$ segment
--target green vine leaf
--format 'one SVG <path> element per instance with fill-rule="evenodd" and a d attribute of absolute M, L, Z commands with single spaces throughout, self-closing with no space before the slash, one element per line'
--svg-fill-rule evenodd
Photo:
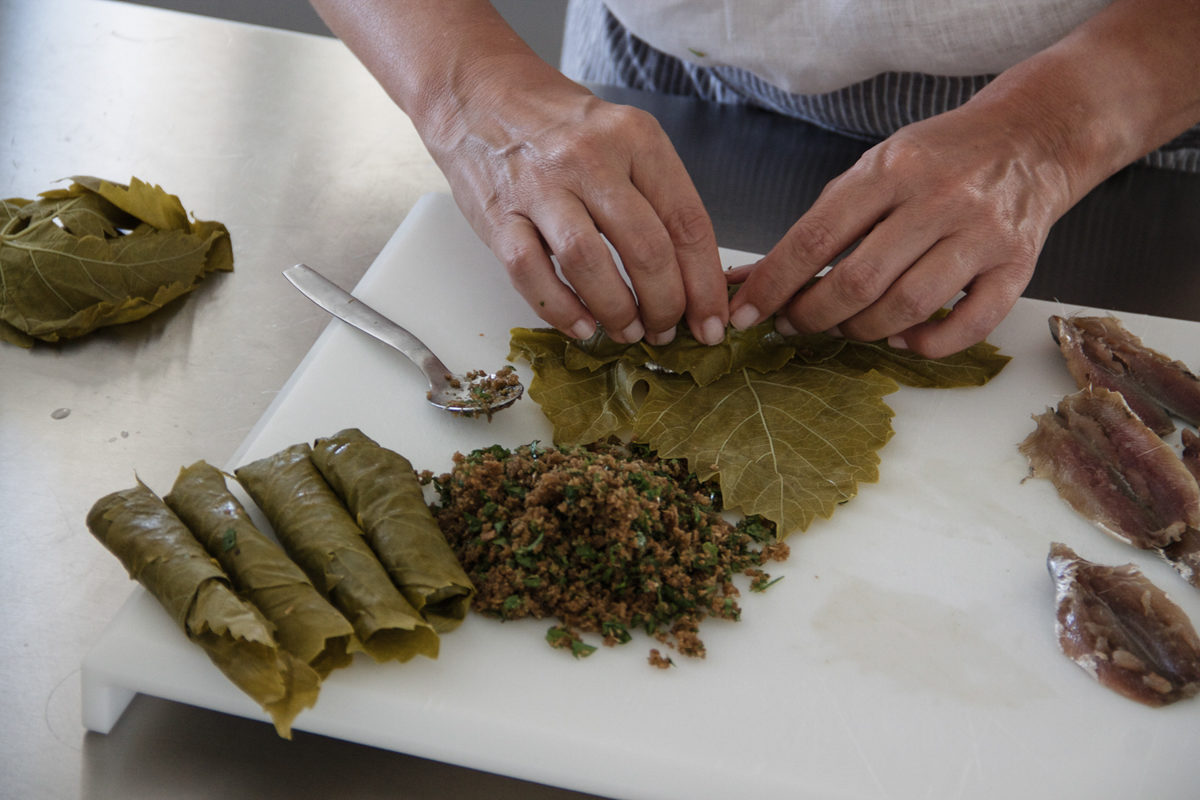
<path fill-rule="evenodd" d="M 836 357 L 845 366 L 864 370 L 871 369 L 889 377 L 904 385 L 919 388 L 953 388 L 983 385 L 1000 372 L 1010 359 L 991 344 L 983 342 L 949 356 L 938 359 L 927 359 L 911 351 L 892 348 L 884 342 L 867 342 L 847 341 Z"/>
<path fill-rule="evenodd" d="M 703 480 L 717 475 L 726 507 L 748 515 L 761 515 L 775 522 L 781 534 L 804 529 L 817 517 L 829 518 L 837 506 L 856 495 L 859 483 L 878 480 L 879 449 L 890 439 L 892 411 L 881 398 L 899 388 L 894 381 L 875 372 L 862 372 L 834 363 L 815 366 L 792 363 L 766 376 L 743 368 L 703 388 L 678 377 L 654 376 L 649 379 L 649 392 L 634 421 L 634 440 L 647 442 L 663 457 L 682 457 Z"/>
<path fill-rule="evenodd" d="M 44 192 L 36 202 L 17 197 L 0 201 L 0 338 L 29 348 L 35 339 L 51 342 L 78 337 L 100 327 L 138 320 L 194 288 L 208 272 L 234 268 L 228 231 L 221 223 L 190 219 L 177 197 L 133 177 L 128 186 L 80 175 L 69 188 Z"/>
<path fill-rule="evenodd" d="M 588 444 L 625 433 L 631 428 L 636 409 L 634 386 L 645 371 L 624 360 L 617 359 L 594 371 L 587 369 L 570 369 L 564 365 L 564 355 L 570 345 L 568 340 L 555 330 L 513 329 L 509 360 L 523 358 L 534 366 L 534 377 L 528 388 L 529 397 L 537 402 L 554 426 L 556 444 Z"/>
<path fill-rule="evenodd" d="M 774 331 L 773 322 L 769 320 L 743 332 L 730 327 L 724 340 L 719 345 L 709 346 L 696 341 L 686 326 L 679 325 L 675 339 L 666 346 L 652 346 L 643 340 L 632 344 L 617 343 L 600 330 L 586 341 L 567 340 L 563 354 L 565 366 L 571 369 L 596 370 L 620 360 L 632 366 L 655 365 L 666 371 L 690 375 L 698 385 L 706 385 L 731 372 L 746 367 L 762 372 L 770 372 L 786 364 L 795 355 L 795 347 Z"/>
<path fill-rule="evenodd" d="M 676 340 L 664 347 L 617 343 L 602 334 L 578 343 L 551 329 L 513 329 L 510 358 L 530 361 L 535 375 L 528 391 L 553 423 L 556 444 L 589 444 L 615 435 L 647 444 L 664 457 L 684 458 L 701 479 L 717 478 L 726 508 L 772 520 L 780 538 L 826 517 L 857 493 L 860 483 L 878 481 L 879 452 L 892 436 L 892 409 L 881 399 L 903 384 L 922 388 L 979 386 L 991 379 L 1010 359 L 986 342 L 947 358 L 932 360 L 876 342 L 866 343 L 820 334 L 782 338 L 766 323 L 744 332 L 730 330 L 725 345 L 708 348 L 698 344 L 681 328 Z"/>

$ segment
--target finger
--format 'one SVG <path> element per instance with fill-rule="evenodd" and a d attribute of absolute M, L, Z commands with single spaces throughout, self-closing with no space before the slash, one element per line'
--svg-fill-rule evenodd
<path fill-rule="evenodd" d="M 889 338 L 893 345 L 910 349 L 928 358 L 940 358 L 960 351 L 985 339 L 1000 323 L 1012 308 L 1028 281 L 1025 275 L 1032 274 L 1018 265 L 1007 265 L 979 274 L 945 318 L 922 322 Z"/>
<path fill-rule="evenodd" d="M 757 265 L 757 263 L 734 266 L 724 272 L 727 285 L 737 285 L 744 283 Z"/>
<path fill-rule="evenodd" d="M 870 341 L 901 331 L 924 320 L 969 281 L 977 270 L 971 255 L 979 252 L 965 250 L 958 239 L 938 239 L 938 231 L 899 210 L 881 222 L 825 276 L 797 295 L 786 309 L 786 318 L 797 331 L 811 333 L 837 327 L 847 337 Z"/>
<path fill-rule="evenodd" d="M 672 245 L 678 270 L 684 286 L 686 306 L 685 313 L 689 328 L 697 340 L 711 346 L 722 341 L 729 318 L 728 293 L 712 222 L 681 160 L 664 137 L 667 147 L 652 158 L 637 160 L 632 177 L 663 223 Z"/>
<path fill-rule="evenodd" d="M 490 237 L 490 245 L 504 266 L 515 289 L 543 320 L 565 334 L 578 339 L 588 339 L 596 330 L 595 319 L 571 289 L 560 280 L 540 236 L 530 220 L 514 216 L 502 227 L 495 229 Z"/>
<path fill-rule="evenodd" d="M 887 203 L 855 186 L 837 181 L 831 183 L 812 206 L 757 265 L 730 302 L 732 323 L 740 330 L 758 323 L 784 306 L 800 288 L 867 232 L 888 209 Z"/>
<path fill-rule="evenodd" d="M 939 242 L 896 279 L 877 301 L 859 313 L 838 324 L 839 330 L 847 337 L 864 341 L 874 341 L 894 336 L 925 322 L 936 312 L 952 301 L 976 274 L 975 261 L 971 256 L 979 253 L 965 253 L 957 239 L 947 238 Z"/>
<path fill-rule="evenodd" d="M 615 341 L 634 342 L 643 337 L 645 330 L 640 320 L 634 295 L 619 271 L 608 247 L 584 205 L 576 197 L 556 194 L 545 198 L 531 210 L 530 218 L 540 233 L 551 253 L 556 257 L 565 279 L 596 320 Z"/>
<path fill-rule="evenodd" d="M 672 241 L 664 225 L 647 199 L 627 182 L 623 187 L 610 190 L 601 197 L 588 197 L 588 209 L 600 230 L 612 243 L 633 286 L 638 304 L 638 312 L 648 340 L 655 344 L 666 344 L 674 337 L 675 328 L 686 308 L 686 293 Z"/>

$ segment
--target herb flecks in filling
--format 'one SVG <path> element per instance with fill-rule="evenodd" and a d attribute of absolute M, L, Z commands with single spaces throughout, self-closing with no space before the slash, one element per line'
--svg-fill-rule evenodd
<path fill-rule="evenodd" d="M 466 382 L 450 373 L 443 375 L 448 386 L 461 394 L 461 408 L 455 409 L 454 413 L 466 417 L 473 417 L 484 415 L 490 420 L 494 411 L 498 408 L 502 408 L 520 394 L 521 388 L 519 377 L 512 366 L 506 366 L 494 373 L 489 373 L 483 370 L 471 370 L 463 376 Z M 428 396 L 432 397 L 432 391 Z"/>
<path fill-rule="evenodd" d="M 762 567 L 768 560 L 785 560 L 788 545 L 775 542 L 774 525 L 754 516 L 734 525 L 722 517 L 717 484 L 698 480 L 682 459 L 659 459 L 645 446 L 614 444 L 558 449 L 534 443 L 511 451 L 497 445 L 455 457 L 454 471 L 432 480 L 440 496 L 434 515 L 478 590 L 473 606 L 478 612 L 503 619 L 552 618 L 559 622 L 547 634 L 547 642 L 583 658 L 595 649 L 582 640 L 582 634 L 597 634 L 609 646 L 629 641 L 636 628 L 688 656 L 703 657 L 705 649 L 697 631 L 706 616 L 737 620 L 741 612 L 734 576 L 749 575 L 753 590 L 761 590 L 773 583 Z"/>

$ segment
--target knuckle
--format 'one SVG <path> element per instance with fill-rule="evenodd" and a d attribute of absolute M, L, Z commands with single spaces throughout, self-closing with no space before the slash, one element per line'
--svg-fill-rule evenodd
<path fill-rule="evenodd" d="M 653 278 L 670 272 L 673 261 L 673 251 L 670 240 L 664 235 L 647 234 L 642 236 L 634 236 L 621 250 L 622 261 L 629 270 L 636 270 L 639 274 Z"/>
<path fill-rule="evenodd" d="M 547 258 L 546 250 L 541 240 L 532 229 L 510 221 L 496 218 L 489 222 L 486 239 L 488 246 L 512 278 L 528 276 L 536 273 Z"/>
<path fill-rule="evenodd" d="M 883 141 L 864 156 L 864 163 L 869 164 L 873 169 L 883 173 L 897 172 L 903 174 L 908 174 L 915 170 L 923 170 L 928 166 L 930 154 L 918 136 L 896 135 Z"/>
<path fill-rule="evenodd" d="M 801 262 L 806 264 L 821 265 L 831 260 L 839 250 L 839 239 L 831 222 L 810 211 L 797 221 L 782 242 L 785 248 L 785 256 L 789 262 Z"/>
<path fill-rule="evenodd" d="M 597 232 L 580 227 L 573 227 L 566 230 L 554 245 L 553 250 L 564 270 L 590 270 L 607 258 L 607 250 Z"/>
<path fill-rule="evenodd" d="M 899 285 L 894 287 L 889 300 L 892 304 L 894 309 L 894 316 L 901 324 L 910 325 L 927 320 L 938 308 L 939 304 L 933 301 L 930 296 L 923 292 Z"/>
<path fill-rule="evenodd" d="M 1015 264 L 1017 271 L 1032 271 L 1039 257 L 1041 249 L 1040 245 L 1030 237 L 1021 236 L 1012 244 L 1013 256 L 1010 260 Z"/>
<path fill-rule="evenodd" d="M 679 246 L 690 248 L 715 242 L 715 237 L 709 217 L 702 207 L 690 204 L 674 207 L 663 216 L 663 222 L 673 242 Z"/>
<path fill-rule="evenodd" d="M 833 269 L 827 280 L 831 281 L 828 287 L 834 291 L 836 299 L 846 306 L 857 309 L 866 306 L 878 298 L 882 292 L 881 271 L 876 263 L 860 257 L 847 259 Z"/>
<path fill-rule="evenodd" d="M 662 134 L 662 129 L 656 118 L 652 114 L 633 106 L 622 104 L 613 104 L 608 107 L 608 120 L 610 125 L 638 136 L 648 136 Z"/>
<path fill-rule="evenodd" d="M 512 283 L 518 286 L 529 286 L 542 271 L 543 263 L 546 257 L 545 252 L 538 246 L 531 242 L 520 242 L 501 245 L 497 254 L 507 273 Z"/>

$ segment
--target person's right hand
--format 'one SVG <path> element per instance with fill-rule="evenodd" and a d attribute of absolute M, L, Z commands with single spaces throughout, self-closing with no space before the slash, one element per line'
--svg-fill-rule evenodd
<path fill-rule="evenodd" d="M 670 341 L 682 316 L 697 340 L 711 345 L 722 341 L 728 317 L 727 293 L 711 222 L 682 163 L 656 119 L 638 109 L 604 102 L 535 58 L 510 55 L 493 58 L 460 86 L 456 114 L 444 124 L 423 130 L 426 143 L 451 184 L 457 202 L 479 236 L 505 265 L 513 285 L 544 321 L 572 337 L 587 338 L 599 323 L 613 339 L 629 343 L 643 338 L 658 345 Z M 612 243 L 633 285 L 630 292 L 604 239 Z M 562 278 L 556 272 L 551 256 L 557 260 Z"/>
<path fill-rule="evenodd" d="M 409 117 L 451 184 L 457 202 L 479 236 L 502 261 L 515 287 L 541 318 L 569 336 L 588 337 L 598 323 L 618 341 L 668 342 L 682 317 L 698 340 L 712 345 L 722 340 L 728 319 L 728 297 L 712 225 L 695 188 L 666 134 L 652 117 L 643 111 L 604 102 L 542 60 L 523 42 L 487 0 L 311 0 L 327 24 L 350 46 Z M 633 289 L 626 283 L 604 239 L 617 251 Z"/>

